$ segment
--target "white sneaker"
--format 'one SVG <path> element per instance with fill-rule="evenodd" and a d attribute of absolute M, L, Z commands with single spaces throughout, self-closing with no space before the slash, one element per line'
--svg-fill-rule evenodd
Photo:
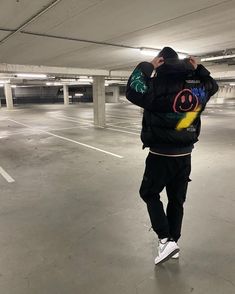
<path fill-rule="evenodd" d="M 164 239 L 159 240 L 158 252 L 158 256 L 155 259 L 155 263 L 156 265 L 162 263 L 166 261 L 179 252 L 179 248 L 176 242 L 172 241 L 173 240 L 169 240 L 166 238 Z"/>
<path fill-rule="evenodd" d="M 176 254 L 171 257 L 173 259 L 179 259 L 179 252 L 176 253 Z"/>

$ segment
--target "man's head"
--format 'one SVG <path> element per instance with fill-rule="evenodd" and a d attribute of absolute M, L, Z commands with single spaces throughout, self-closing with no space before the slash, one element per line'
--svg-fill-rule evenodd
<path fill-rule="evenodd" d="M 166 59 L 178 59 L 179 57 L 176 51 L 175 51 L 170 47 L 165 47 L 159 52 L 158 57 L 163 57 L 164 61 Z"/>

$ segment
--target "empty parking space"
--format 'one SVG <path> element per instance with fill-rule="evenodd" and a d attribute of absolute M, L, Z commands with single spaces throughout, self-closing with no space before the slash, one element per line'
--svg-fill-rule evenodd
<path fill-rule="evenodd" d="M 165 267 L 153 271 L 152 259 L 156 253 L 156 240 L 147 217 L 145 207 L 137 194 L 144 166 L 144 161 L 147 151 L 142 151 L 138 135 L 141 118 L 140 110 L 128 104 L 120 105 L 108 105 L 107 128 L 97 128 L 92 125 L 92 105 L 72 106 L 65 108 L 59 105 L 32 106 L 13 114 L 4 110 L 0 111 L 2 124 L 0 141 L 1 165 L 15 181 L 10 185 L 4 178 L 0 178 L 1 186 L 1 203 L 0 214 L 1 238 L 0 245 L 2 250 L 1 261 L 2 267 L 0 285 L 12 293 L 38 293 L 39 284 L 43 283 L 43 288 L 48 290 L 53 283 L 53 291 L 75 293 L 80 287 L 91 293 L 106 291 L 112 288 L 112 293 L 140 293 L 147 287 L 149 293 L 154 293 L 162 285 L 171 292 L 173 280 L 165 271 L 174 273 L 177 277 L 176 286 L 184 293 L 191 293 L 193 288 L 206 289 L 210 284 L 210 289 L 214 291 L 233 293 L 234 240 L 232 232 L 235 226 L 233 192 L 234 165 L 230 162 L 234 155 L 234 106 L 221 105 L 216 108 L 214 114 L 209 111 L 203 118 L 203 130 L 200 142 L 194 150 L 192 180 L 189 190 L 181 246 L 183 251 L 180 263 L 171 262 Z M 80 142 L 122 156 L 122 159 L 75 142 Z M 220 255 L 221 246 L 227 254 Z M 20 290 L 15 290 L 13 285 L 20 285 Z M 168 276 L 170 283 L 167 287 L 165 284 Z M 230 242 L 224 242 L 229 234 Z M 18 266 L 24 262 L 24 267 Z M 155 285 L 154 279 L 159 281 Z M 107 281 L 107 272 L 110 276 Z M 90 287 L 91 281 L 94 286 Z"/>

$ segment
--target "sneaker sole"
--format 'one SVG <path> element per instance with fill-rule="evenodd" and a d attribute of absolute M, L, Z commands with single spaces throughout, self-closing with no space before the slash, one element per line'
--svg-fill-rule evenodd
<path fill-rule="evenodd" d="M 173 256 L 181 250 L 178 249 L 174 249 L 176 250 L 172 251 L 172 253 L 171 253 L 163 259 L 157 263 L 154 264 L 157 265 L 158 265 L 163 263 L 167 261 L 173 257 L 171 256 Z"/>

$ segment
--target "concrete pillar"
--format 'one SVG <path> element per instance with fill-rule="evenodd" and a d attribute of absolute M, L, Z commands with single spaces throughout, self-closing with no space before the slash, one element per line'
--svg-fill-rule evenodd
<path fill-rule="evenodd" d="M 104 127 L 105 125 L 105 78 L 101 76 L 98 76 L 93 78 L 93 96 L 94 116 L 94 124 L 97 126 Z"/>
<path fill-rule="evenodd" d="M 6 102 L 7 108 L 9 109 L 13 109 L 13 102 L 12 89 L 10 84 L 5 84 L 4 87 Z"/>
<path fill-rule="evenodd" d="M 63 91 L 64 99 L 64 103 L 65 105 L 69 105 L 69 94 L 68 85 L 63 85 Z"/>
<path fill-rule="evenodd" d="M 106 98 L 106 102 L 111 103 L 118 103 L 120 94 L 119 86 L 110 86 L 106 87 L 106 94 L 107 92 Z"/>
<path fill-rule="evenodd" d="M 227 99 L 228 98 L 235 98 L 235 87 L 230 87 L 228 95 Z"/>
<path fill-rule="evenodd" d="M 119 101 L 120 91 L 119 86 L 114 86 L 113 89 L 113 97 L 115 102 L 117 103 Z"/>

